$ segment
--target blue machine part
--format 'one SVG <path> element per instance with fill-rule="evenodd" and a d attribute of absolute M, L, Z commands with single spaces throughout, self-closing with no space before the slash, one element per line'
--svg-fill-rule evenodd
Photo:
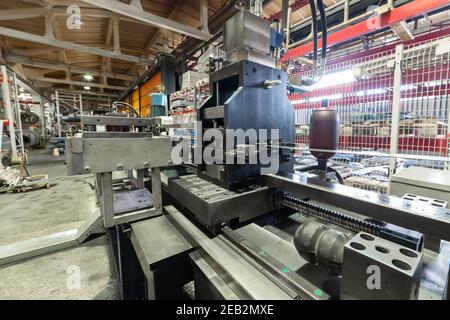
<path fill-rule="evenodd" d="M 150 95 L 151 99 L 151 117 L 166 116 L 168 116 L 168 104 L 167 97 L 165 94 L 159 93 L 154 93 Z"/>
<path fill-rule="evenodd" d="M 150 95 L 151 99 L 151 105 L 154 106 L 163 106 L 167 107 L 168 105 L 167 95 L 160 93 L 154 93 Z"/>
<path fill-rule="evenodd" d="M 283 33 L 281 33 L 277 32 L 274 28 L 271 28 L 270 31 L 270 47 L 275 48 L 279 48 L 283 47 L 284 37 Z"/>

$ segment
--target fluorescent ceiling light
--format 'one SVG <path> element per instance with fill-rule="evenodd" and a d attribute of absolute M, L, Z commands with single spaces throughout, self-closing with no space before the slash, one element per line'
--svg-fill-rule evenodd
<path fill-rule="evenodd" d="M 330 87 L 342 84 L 349 83 L 356 81 L 356 80 L 353 75 L 353 71 L 352 70 L 348 70 L 346 71 L 328 74 L 323 76 L 322 79 L 311 87 L 313 89 L 317 89 Z"/>
<path fill-rule="evenodd" d="M 93 79 L 93 76 L 89 74 L 85 74 L 84 77 L 84 79 L 89 81 Z"/>
<path fill-rule="evenodd" d="M 88 86 L 84 86 L 85 91 L 86 90 L 90 90 L 92 88 Z"/>

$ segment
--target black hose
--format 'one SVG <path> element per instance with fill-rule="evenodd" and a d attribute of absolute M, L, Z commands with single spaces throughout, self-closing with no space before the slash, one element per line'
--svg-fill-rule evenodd
<path fill-rule="evenodd" d="M 315 4 L 315 0 L 309 0 L 309 2 L 311 9 L 312 24 L 313 34 L 313 60 L 315 65 L 316 65 L 318 57 L 318 32 L 317 17 L 317 13 Z"/>
<path fill-rule="evenodd" d="M 324 69 L 326 63 L 327 51 L 327 20 L 324 7 L 323 2 L 322 0 L 317 0 L 317 4 L 321 19 L 322 43 L 321 59 L 322 59 L 321 67 Z"/>

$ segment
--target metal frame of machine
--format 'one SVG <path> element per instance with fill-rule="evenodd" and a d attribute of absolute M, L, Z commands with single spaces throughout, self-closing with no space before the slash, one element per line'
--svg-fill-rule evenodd
<path fill-rule="evenodd" d="M 161 183 L 160 168 L 168 166 L 171 153 L 170 138 L 147 133 L 125 132 L 85 133 L 68 141 L 68 165 L 78 173 L 93 172 L 97 174 L 97 186 L 104 219 L 111 241 L 123 298 L 146 298 L 153 299 L 182 298 L 191 290 L 190 299 L 302 299 L 307 300 L 348 299 L 442 299 L 447 296 L 450 257 L 450 210 L 412 202 L 391 196 L 360 190 L 330 182 L 320 172 L 294 173 L 288 147 L 277 175 L 261 175 L 258 166 L 223 164 L 221 168 L 203 164 L 196 168 L 187 165 L 173 176 L 174 168 L 164 171 Z M 286 75 L 257 61 L 242 60 L 236 51 L 249 53 L 248 40 L 259 39 L 251 33 L 260 31 L 250 25 L 259 18 L 242 13 L 234 18 L 242 22 L 225 31 L 226 37 L 242 28 L 244 37 L 230 41 L 225 67 L 210 75 L 212 97 L 200 107 L 199 116 L 204 128 L 236 129 L 284 127 L 280 136 L 282 143 L 293 142 L 293 114 L 286 96 Z M 152 169 L 152 188 L 154 208 L 143 212 L 135 210 L 118 217 L 114 214 L 112 171 L 137 170 L 137 177 L 132 184 L 136 190 L 144 188 L 144 171 Z M 382 288 L 374 291 L 366 286 L 369 267 L 378 266 L 383 275 Z M 133 126 L 140 122 L 153 126 L 152 121 L 136 119 L 90 119 L 86 122 Z M 244 60 L 260 55 L 244 54 Z M 250 110 L 251 117 L 241 115 Z"/>
<path fill-rule="evenodd" d="M 171 155 L 171 143 L 169 137 L 155 136 L 151 133 L 135 132 L 85 132 L 80 135 L 67 140 L 67 164 L 71 174 L 96 173 L 97 192 L 105 227 L 109 227 L 162 214 L 162 205 L 160 167 L 166 166 L 170 163 Z M 147 119 L 108 117 L 83 117 L 81 121 L 85 124 L 104 124 L 112 126 L 133 126 L 138 125 L 143 126 L 153 123 Z M 123 180 L 114 181 L 112 172 L 117 171 L 123 171 L 128 170 L 128 177 L 132 183 L 132 190 L 117 190 L 116 184 Z M 144 173 L 146 169 L 151 169 L 152 183 L 152 194 L 148 193 L 144 186 Z M 133 170 L 136 170 L 136 177 L 133 176 Z"/>

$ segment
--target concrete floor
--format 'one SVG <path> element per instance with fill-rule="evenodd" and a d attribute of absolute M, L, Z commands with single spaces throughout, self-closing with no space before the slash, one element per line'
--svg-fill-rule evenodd
<path fill-rule="evenodd" d="M 49 154 L 49 150 L 45 149 L 38 149 L 32 150 L 29 154 L 29 159 L 30 165 L 26 167 L 31 175 L 35 175 L 42 174 L 43 172 L 48 174 L 50 178 L 61 177 L 66 176 L 65 155 L 55 156 Z"/>
<path fill-rule="evenodd" d="M 31 175 L 48 174 L 52 184 L 50 188 L 19 193 L 1 194 L 0 199 L 0 246 L 45 235 L 77 228 L 82 225 L 87 215 L 94 210 L 98 210 L 95 193 L 93 189 L 94 179 L 93 175 L 69 177 L 65 176 L 64 157 L 56 157 L 50 154 L 45 150 L 32 150 L 29 156 L 30 165 L 26 167 Z M 8 266 L 0 267 L 0 299 L 114 299 L 118 297 L 117 286 L 110 264 L 109 245 L 105 235 L 79 246 L 39 257 Z M 74 275 L 80 274 L 80 285 L 72 286 L 66 284 L 73 280 Z"/>

